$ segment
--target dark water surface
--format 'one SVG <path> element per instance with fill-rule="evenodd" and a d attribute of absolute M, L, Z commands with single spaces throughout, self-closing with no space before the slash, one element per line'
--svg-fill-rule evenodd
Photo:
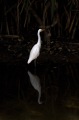
<path fill-rule="evenodd" d="M 79 120 L 79 64 L 77 63 L 61 63 L 57 64 L 49 63 L 45 64 L 37 65 L 36 70 L 32 64 L 28 66 L 24 63 L 11 64 L 1 63 L 0 64 L 0 120 Z"/>

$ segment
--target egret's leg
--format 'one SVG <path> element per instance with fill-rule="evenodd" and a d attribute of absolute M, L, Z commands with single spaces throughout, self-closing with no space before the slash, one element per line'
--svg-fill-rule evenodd
<path fill-rule="evenodd" d="M 36 59 L 34 60 L 35 70 L 35 75 L 36 73 Z"/>
<path fill-rule="evenodd" d="M 36 67 L 36 58 L 34 61 L 35 69 Z"/>

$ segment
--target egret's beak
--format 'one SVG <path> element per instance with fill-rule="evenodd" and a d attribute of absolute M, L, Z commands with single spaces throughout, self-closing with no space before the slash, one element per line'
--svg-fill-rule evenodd
<path fill-rule="evenodd" d="M 45 29 L 42 29 L 43 32 Z"/>

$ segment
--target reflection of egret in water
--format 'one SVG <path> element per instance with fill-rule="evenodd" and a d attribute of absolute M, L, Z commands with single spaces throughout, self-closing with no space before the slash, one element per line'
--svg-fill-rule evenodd
<path fill-rule="evenodd" d="M 28 74 L 30 78 L 30 81 L 35 90 L 37 90 L 39 94 L 38 97 L 38 103 L 41 104 L 43 103 L 40 101 L 41 95 L 41 87 L 40 80 L 38 76 L 33 74 L 29 71 L 28 70 Z"/>

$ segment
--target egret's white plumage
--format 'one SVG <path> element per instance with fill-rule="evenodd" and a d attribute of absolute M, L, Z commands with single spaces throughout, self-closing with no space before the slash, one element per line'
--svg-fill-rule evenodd
<path fill-rule="evenodd" d="M 43 29 L 39 29 L 37 35 L 38 35 L 38 39 L 37 43 L 33 46 L 30 52 L 29 58 L 27 62 L 28 64 L 32 62 L 30 61 L 32 61 L 38 57 L 40 53 L 41 44 L 41 40 L 40 33 L 41 31 L 42 33 Z"/>

